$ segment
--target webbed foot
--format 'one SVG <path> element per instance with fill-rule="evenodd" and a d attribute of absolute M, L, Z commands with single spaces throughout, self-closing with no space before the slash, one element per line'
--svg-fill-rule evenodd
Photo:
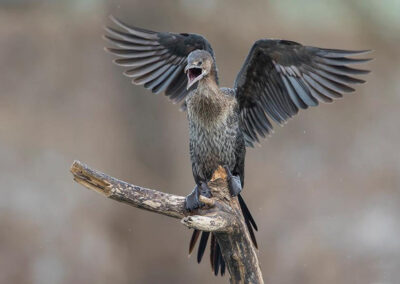
<path fill-rule="evenodd" d="M 198 186 L 196 185 L 192 192 L 190 194 L 186 196 L 185 201 L 185 206 L 186 210 L 191 211 L 195 210 L 195 209 L 199 208 L 203 205 L 200 201 L 199 199 L 200 191 Z"/>
<path fill-rule="evenodd" d="M 211 198 L 212 196 L 211 191 L 207 184 L 203 182 L 201 182 L 200 187 L 201 185 L 201 189 L 200 194 L 206 197 Z"/>
<path fill-rule="evenodd" d="M 199 196 L 202 195 L 209 198 L 212 197 L 210 189 L 206 183 L 202 182 L 201 181 L 200 186 L 196 185 L 193 191 L 187 196 L 186 197 L 185 202 L 185 206 L 186 210 L 191 211 L 202 207 L 206 204 L 200 202 Z"/>
<path fill-rule="evenodd" d="M 231 196 L 237 196 L 242 190 L 241 181 L 239 176 L 234 176 L 231 172 L 228 166 L 224 166 L 225 171 L 226 169 L 228 185 L 230 192 Z"/>

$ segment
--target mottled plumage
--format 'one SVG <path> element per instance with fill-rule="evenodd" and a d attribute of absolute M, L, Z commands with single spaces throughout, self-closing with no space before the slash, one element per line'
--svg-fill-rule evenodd
<path fill-rule="evenodd" d="M 270 119 L 281 125 L 301 110 L 317 105 L 321 102 L 329 103 L 355 90 L 349 86 L 366 82 L 353 76 L 370 72 L 365 70 L 348 67 L 349 64 L 364 63 L 370 59 L 357 59 L 348 57 L 368 52 L 367 50 L 353 51 L 312 47 L 286 40 L 262 39 L 255 42 L 237 76 L 233 89 L 219 87 L 218 74 L 213 51 L 208 41 L 200 35 L 157 32 L 129 26 L 112 17 L 112 21 L 124 31 L 108 27 L 105 38 L 118 47 L 106 49 L 119 57 L 114 62 L 129 69 L 124 72 L 136 84 L 141 85 L 155 93 L 164 92 L 174 103 L 183 102 L 183 109 L 187 109 L 190 135 L 190 154 L 194 179 L 196 183 L 195 190 L 186 198 L 186 205 L 189 210 L 199 207 L 198 194 L 209 194 L 206 184 L 218 166 L 226 166 L 231 193 L 237 196 L 244 184 L 244 163 L 246 146 L 253 146 L 259 139 L 271 133 L 273 126 Z M 217 276 L 219 270 L 224 275 L 225 265 L 216 237 L 211 233 L 211 256 L 212 269 Z M 253 230 L 257 227 L 240 193 L 238 197 L 249 232 L 255 245 L 257 246 Z M 198 250 L 198 263 L 202 259 L 210 233 L 203 231 Z M 190 253 L 201 234 L 195 230 L 190 243 Z"/>
<path fill-rule="evenodd" d="M 238 160 L 238 151 L 244 158 L 245 150 L 244 139 L 239 127 L 239 107 L 231 89 L 220 89 L 212 90 L 208 89 L 204 82 L 200 82 L 198 88 L 190 93 L 186 99 L 187 107 L 187 114 L 189 122 L 190 142 L 190 153 L 193 173 L 196 183 L 203 181 L 207 182 L 219 165 L 227 165 L 234 175 L 237 174 L 243 175 L 243 171 L 239 172 L 235 171 Z M 244 166 L 242 161 L 240 168 Z"/>

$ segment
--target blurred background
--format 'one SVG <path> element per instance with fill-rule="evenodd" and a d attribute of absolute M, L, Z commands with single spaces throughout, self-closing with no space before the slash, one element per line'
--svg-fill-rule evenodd
<path fill-rule="evenodd" d="M 163 95 L 154 95 L 140 87 L 131 85 L 129 79 L 121 75 L 122 70 L 111 63 L 112 56 L 104 52 L 103 26 L 110 23 L 107 15 L 112 14 L 130 24 L 161 31 L 202 33 L 214 46 L 222 86 L 231 86 L 254 40 L 265 37 L 288 39 L 315 46 L 348 49 L 374 49 L 373 60 L 368 66 L 373 72 L 365 77 L 369 83 L 358 87 L 356 92 L 337 102 L 302 112 L 283 128 L 276 126 L 274 135 L 255 148 L 248 150 L 244 196 L 258 223 L 259 258 L 266 283 L 400 283 L 400 132 L 399 128 L 400 86 L 400 0 L 291 1 L 287 0 L 255 1 L 202 0 L 156 1 L 123 0 L 117 1 L 81 0 L 69 1 L 1 0 L 0 8 L 0 283 L 226 283 L 229 279 L 212 276 L 208 257 L 198 266 L 194 256 L 188 258 L 188 243 L 192 232 L 175 220 L 133 208 L 107 199 L 73 182 L 69 168 L 74 159 L 78 159 L 101 171 L 135 184 L 185 196 L 194 186 L 188 152 L 188 130 L 186 116 Z"/>

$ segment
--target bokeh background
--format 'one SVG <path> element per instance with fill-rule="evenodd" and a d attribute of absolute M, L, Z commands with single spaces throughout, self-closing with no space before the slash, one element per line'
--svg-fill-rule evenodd
<path fill-rule="evenodd" d="M 357 92 L 335 103 L 304 111 L 282 128 L 277 126 L 274 135 L 257 147 L 248 151 L 246 166 L 246 184 L 244 196 L 258 223 L 259 255 L 265 283 L 356 283 L 387 284 L 400 282 L 400 79 L 400 0 L 291 1 L 287 0 L 253 1 L 204 0 L 156 1 L 123 0 L 117 1 L 79 0 L 71 1 L 1 0 L 0 8 L 0 283 L 226 283 L 229 278 L 213 277 L 207 257 L 199 266 L 187 253 L 191 232 L 175 220 L 146 212 L 109 200 L 74 183 L 68 169 L 75 158 L 93 167 L 132 183 L 181 195 L 187 195 L 194 186 L 188 154 L 188 130 L 186 116 L 162 94 L 158 96 L 131 84 L 111 62 L 112 56 L 104 52 L 103 26 L 110 23 L 107 15 L 112 14 L 131 24 L 161 31 L 193 32 L 205 35 L 214 47 L 222 85 L 230 87 L 254 40 L 265 37 L 291 39 L 308 45 L 350 49 L 374 49 L 373 60 L 367 67 L 374 71 L 366 77 L 368 83 L 357 88 Z"/>

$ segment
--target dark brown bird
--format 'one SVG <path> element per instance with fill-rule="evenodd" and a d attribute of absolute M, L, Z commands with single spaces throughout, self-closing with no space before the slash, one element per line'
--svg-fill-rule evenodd
<path fill-rule="evenodd" d="M 306 109 L 310 106 L 316 106 L 321 102 L 329 103 L 354 90 L 350 85 L 366 82 L 353 76 L 367 74 L 370 71 L 347 67 L 351 64 L 367 62 L 371 59 L 357 59 L 348 57 L 370 52 L 366 50 L 356 51 L 310 47 L 292 41 L 272 39 L 262 39 L 255 42 L 235 80 L 234 88 L 220 88 L 214 53 L 208 41 L 203 37 L 197 34 L 157 32 L 129 26 L 111 16 L 111 20 L 122 30 L 106 27 L 108 34 L 104 37 L 119 48 L 107 48 L 107 50 L 120 57 L 113 62 L 128 69 L 123 73 L 132 79 L 133 84 L 141 85 L 155 93 L 164 92 L 174 103 L 183 102 L 182 108 L 187 110 L 190 134 L 190 152 L 193 174 L 196 185 L 193 192 L 186 197 L 186 209 L 192 210 L 202 205 L 199 201 L 199 194 L 210 196 L 207 183 L 218 166 L 223 165 L 228 173 L 229 187 L 232 195 L 238 197 L 249 232 L 255 245 L 257 246 L 253 229 L 257 230 L 257 226 L 240 194 L 244 184 L 244 165 L 246 146 L 252 147 L 259 139 L 271 133 L 273 128 L 271 120 L 281 125 L 298 113 L 299 109 Z M 211 257 L 212 269 L 216 275 L 225 273 L 225 264 L 218 243 L 211 233 Z M 197 260 L 201 262 L 210 233 L 203 232 L 199 244 Z M 195 230 L 190 243 L 190 254 L 200 235 L 200 231 Z"/>

